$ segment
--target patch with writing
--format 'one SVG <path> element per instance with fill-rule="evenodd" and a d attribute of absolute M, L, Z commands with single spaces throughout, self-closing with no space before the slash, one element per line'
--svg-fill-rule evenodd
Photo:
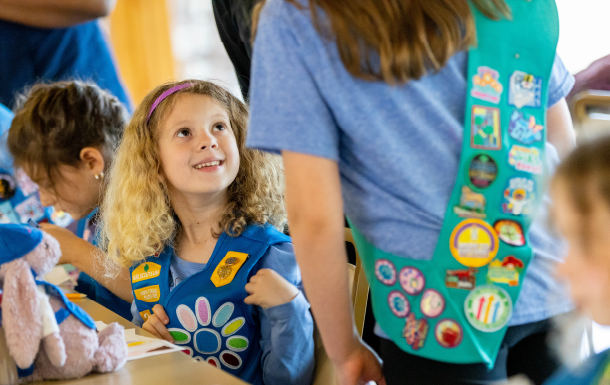
<path fill-rule="evenodd" d="M 147 262 L 140 264 L 137 268 L 133 270 L 132 275 L 132 283 L 134 283 L 149 279 L 157 278 L 160 274 L 161 270 L 161 265 L 151 262 Z"/>
<path fill-rule="evenodd" d="M 503 289 L 499 287 L 491 285 L 485 285 L 477 287 L 469 293 L 464 303 L 464 309 L 468 322 L 475 328 L 483 332 L 494 332 L 500 330 L 509 322 L 513 308 L 512 301 L 508 293 Z"/>
<path fill-rule="evenodd" d="M 474 105 L 472 108 L 471 137 L 471 147 L 475 149 L 494 150 L 500 150 L 502 147 L 502 141 L 500 121 L 500 110 L 496 108 L 492 108 Z"/>
<path fill-rule="evenodd" d="M 524 144 L 529 145 L 535 142 L 543 141 L 543 131 L 544 127 L 536 122 L 535 116 L 526 116 L 523 112 L 515 110 L 511 115 L 508 131 L 509 135 L 514 139 Z"/>
<path fill-rule="evenodd" d="M 472 79 L 472 86 L 471 93 L 472 97 L 490 102 L 496 104 L 500 102 L 502 91 L 503 93 L 503 87 L 499 80 L 499 72 L 487 66 L 480 66 L 477 70 L 477 74 L 474 75 Z"/>
<path fill-rule="evenodd" d="M 496 179 L 498 172 L 498 167 L 493 158 L 485 154 L 479 154 L 473 158 L 469 167 L 468 174 L 469 180 L 475 187 L 483 189 L 489 187 Z"/>
<path fill-rule="evenodd" d="M 486 204 L 486 199 L 484 195 L 473 191 L 467 186 L 462 186 L 462 193 L 460 199 L 460 203 L 458 206 L 454 206 L 454 213 L 460 217 L 471 218 L 477 218 L 482 219 L 486 218 L 485 208 Z"/>
<path fill-rule="evenodd" d="M 151 313 L 149 309 L 139 312 L 139 313 L 143 320 L 146 322 L 148 318 L 151 314 Z"/>
<path fill-rule="evenodd" d="M 512 105 L 518 108 L 526 107 L 541 108 L 542 79 L 539 77 L 535 77 L 535 76 L 522 71 L 514 71 L 509 80 L 509 105 Z"/>
<path fill-rule="evenodd" d="M 445 283 L 446 287 L 451 288 L 457 289 L 472 290 L 476 285 L 476 274 L 479 270 L 475 268 L 468 268 L 470 269 L 454 270 L 446 270 Z"/>
<path fill-rule="evenodd" d="M 543 170 L 543 166 L 539 149 L 534 147 L 526 147 L 518 145 L 513 145 L 509 153 L 508 163 L 516 169 L 516 170 L 534 174 L 542 174 Z"/>
<path fill-rule="evenodd" d="M 535 182 L 531 179 L 523 177 L 517 177 L 509 179 L 509 180 L 503 194 L 502 212 L 506 214 L 519 215 L 527 215 L 531 214 L 534 207 L 536 196 Z"/>
<path fill-rule="evenodd" d="M 487 277 L 488 283 L 503 284 L 507 284 L 510 286 L 518 286 L 520 274 L 524 267 L 524 263 L 519 259 L 513 256 L 508 256 L 501 260 L 495 260 L 490 263 Z"/>
<path fill-rule="evenodd" d="M 146 302 L 156 302 L 160 300 L 160 290 L 159 285 L 152 285 L 154 286 L 149 286 L 139 289 L 134 290 L 134 292 L 136 299 Z"/>
<path fill-rule="evenodd" d="M 481 267 L 486 265 L 496 256 L 499 246 L 499 241 L 495 230 L 487 223 L 479 219 L 466 219 L 458 224 L 454 229 L 450 238 L 450 250 L 455 259 L 464 266 L 471 267 Z"/>

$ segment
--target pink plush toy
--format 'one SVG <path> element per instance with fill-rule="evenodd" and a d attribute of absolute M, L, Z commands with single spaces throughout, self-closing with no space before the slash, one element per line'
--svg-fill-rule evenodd
<path fill-rule="evenodd" d="M 0 227 L 0 283 L 3 291 L 1 307 L 1 319 L 10 353 L 20 370 L 20 378 L 25 381 L 34 381 L 48 379 L 66 379 L 82 377 L 92 371 L 107 372 L 117 370 L 125 364 L 127 353 L 123 327 L 116 323 L 111 324 L 98 334 L 93 320 L 80 308 L 68 300 L 59 288 L 46 282 L 34 279 L 49 272 L 59 260 L 61 253 L 59 244 L 54 238 L 40 230 L 26 226 L 3 224 Z"/>

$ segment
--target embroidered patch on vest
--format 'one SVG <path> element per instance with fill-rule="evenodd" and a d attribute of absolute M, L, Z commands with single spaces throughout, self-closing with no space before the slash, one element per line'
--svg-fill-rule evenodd
<path fill-rule="evenodd" d="M 132 283 L 136 283 L 145 280 L 155 278 L 159 276 L 161 271 L 161 266 L 158 264 L 150 262 L 145 262 L 147 263 L 143 263 L 133 270 L 132 275 Z"/>
<path fill-rule="evenodd" d="M 248 254 L 239 252 L 229 251 L 217 266 L 212 275 L 211 280 L 216 287 L 220 287 L 228 284 L 232 281 L 239 270 L 248 258 Z"/>
<path fill-rule="evenodd" d="M 147 310 L 139 312 L 140 315 L 145 322 L 146 322 L 148 318 L 151 314 L 150 310 L 147 309 Z"/>
<path fill-rule="evenodd" d="M 461 326 L 455 321 L 451 319 L 443 319 L 438 322 L 435 328 L 435 337 L 437 341 L 442 347 L 447 348 L 453 348 L 458 346 L 462 342 L 463 336 L 463 330 Z"/>
<path fill-rule="evenodd" d="M 464 309 L 467 319 L 474 328 L 483 332 L 494 332 L 500 330 L 507 324 L 511 317 L 513 308 L 511 298 L 507 292 L 501 288 L 491 285 L 484 285 L 476 288 L 468 295 L 464 303 Z"/>
<path fill-rule="evenodd" d="M 500 121 L 500 110 L 496 108 L 492 108 L 476 105 L 472 107 L 471 138 L 471 147 L 475 149 L 498 150 L 502 149 L 502 139 Z"/>
<path fill-rule="evenodd" d="M 496 232 L 490 225 L 483 221 L 478 219 L 468 219 L 459 223 L 454 229 L 450 238 L 450 250 L 455 259 L 464 266 L 471 267 L 481 267 L 486 265 L 496 256 L 499 246 L 499 241 Z"/>
<path fill-rule="evenodd" d="M 420 309 L 422 314 L 429 318 L 436 318 L 441 315 L 445 308 L 445 299 L 440 292 L 434 289 L 428 289 L 423 293 L 420 304 Z"/>
<path fill-rule="evenodd" d="M 134 292 L 136 299 L 146 302 L 155 302 L 159 301 L 160 297 L 160 289 L 159 285 L 155 285 L 151 286 L 148 286 L 140 289 L 134 290 Z"/>

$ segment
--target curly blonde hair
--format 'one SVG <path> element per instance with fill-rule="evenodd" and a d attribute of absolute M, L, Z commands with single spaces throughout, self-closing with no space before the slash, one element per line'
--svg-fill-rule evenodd
<path fill-rule="evenodd" d="M 248 225 L 270 223 L 281 231 L 286 227 L 286 215 L 284 203 L 284 175 L 280 156 L 246 148 L 248 107 L 224 88 L 210 82 L 198 80 L 186 80 L 161 85 L 148 94 L 136 110 L 130 123 L 125 131 L 109 176 L 108 185 L 102 208 L 102 248 L 107 251 L 109 257 L 123 266 L 127 267 L 148 257 L 158 254 L 164 247 L 172 242 L 180 227 L 180 223 L 172 208 L 167 185 L 162 170 L 158 142 L 160 124 L 172 109 L 179 94 L 190 93 L 209 96 L 226 109 L 239 151 L 240 164 L 236 179 L 228 186 L 228 204 L 219 221 L 219 228 L 231 236 L 239 236 Z M 147 124 L 147 116 L 154 101 L 165 91 L 179 84 L 191 84 L 170 95 L 159 104 Z M 217 237 L 221 234 L 212 234 Z"/>

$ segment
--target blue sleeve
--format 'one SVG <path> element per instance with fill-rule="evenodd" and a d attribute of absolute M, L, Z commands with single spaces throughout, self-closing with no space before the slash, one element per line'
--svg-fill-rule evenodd
<path fill-rule="evenodd" d="M 266 309 L 258 308 L 261 327 L 261 338 L 263 377 L 265 385 L 310 385 L 313 379 L 314 367 L 313 319 L 309 310 L 309 304 L 301 291 L 291 302 L 278 306 Z M 273 269 L 291 283 L 300 288 L 302 286 L 300 271 L 296 263 L 291 242 L 270 247 L 270 248 L 262 258 L 261 268 Z"/>
<path fill-rule="evenodd" d="M 14 114 L 6 107 L 2 104 L 0 104 L 0 168 L 4 169 L 12 173 L 12 168 L 13 160 L 8 150 L 7 143 L 7 139 L 8 133 Z"/>
<path fill-rule="evenodd" d="M 557 54 L 556 54 L 553 66 L 549 82 L 549 93 L 548 106 L 549 108 L 553 106 L 563 98 L 565 98 L 569 93 L 574 85 L 575 79 L 568 71 L 561 59 Z"/>
<path fill-rule="evenodd" d="M 134 300 L 131 305 L 131 313 L 133 318 L 131 322 L 137 326 L 141 328 L 144 323 L 144 321 L 138 311 L 135 300 Z"/>
<path fill-rule="evenodd" d="M 287 15 L 288 8 L 293 6 L 283 1 L 272 0 L 267 2 L 262 12 L 253 50 L 250 104 L 251 108 L 250 123 L 247 146 L 277 153 L 282 149 L 327 158 L 339 161 L 339 132 L 333 115 L 318 89 L 315 76 L 320 70 L 312 67 L 312 63 L 306 60 L 318 55 L 314 45 L 304 45 L 303 41 L 310 39 L 320 40 L 312 26 L 301 26 L 302 30 L 297 36 Z M 301 25 L 304 21 L 303 17 L 298 20 Z"/>

